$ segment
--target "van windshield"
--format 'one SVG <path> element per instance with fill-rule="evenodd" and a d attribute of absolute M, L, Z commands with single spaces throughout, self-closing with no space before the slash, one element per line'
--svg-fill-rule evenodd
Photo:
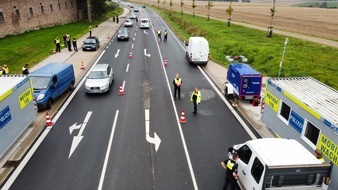
<path fill-rule="evenodd" d="M 141 23 L 148 23 L 148 20 L 141 20 Z"/>
<path fill-rule="evenodd" d="M 36 77 L 32 76 L 30 77 L 32 80 L 32 85 L 34 90 L 42 90 L 47 89 L 50 79 L 50 77 Z"/>

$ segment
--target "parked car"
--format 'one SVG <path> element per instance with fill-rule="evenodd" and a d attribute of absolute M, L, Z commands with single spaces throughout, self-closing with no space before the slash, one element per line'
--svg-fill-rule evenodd
<path fill-rule="evenodd" d="M 102 93 L 109 92 L 111 88 L 111 86 L 114 80 L 114 73 L 112 67 L 108 65 L 110 64 L 102 63 L 104 64 L 96 64 L 90 71 L 85 82 L 85 92 L 88 93 Z"/>
<path fill-rule="evenodd" d="M 137 15 L 135 13 L 131 13 L 129 17 L 131 19 L 136 19 Z"/>
<path fill-rule="evenodd" d="M 98 38 L 99 37 L 93 36 L 89 37 L 87 37 L 87 39 L 83 42 L 82 49 L 84 51 L 88 50 L 92 50 L 96 51 L 100 46 L 100 42 Z"/>
<path fill-rule="evenodd" d="M 123 40 L 127 40 L 128 42 L 130 38 L 129 34 L 129 31 L 125 28 L 122 28 L 118 30 L 117 39 L 118 41 Z"/>
<path fill-rule="evenodd" d="M 126 19 L 124 23 L 124 26 L 127 27 L 132 27 L 133 25 L 133 21 L 130 19 Z"/>

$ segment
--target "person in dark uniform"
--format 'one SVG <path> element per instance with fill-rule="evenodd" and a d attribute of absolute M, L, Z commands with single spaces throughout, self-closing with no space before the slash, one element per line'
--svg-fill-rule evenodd
<path fill-rule="evenodd" d="M 74 50 L 77 51 L 78 51 L 77 46 L 77 41 L 74 37 L 72 41 L 72 42 Z"/>
<path fill-rule="evenodd" d="M 67 46 L 69 51 L 72 51 L 71 46 L 71 35 L 67 33 L 66 36 Z"/>
<path fill-rule="evenodd" d="M 56 52 L 60 52 L 60 41 L 58 37 L 56 37 L 54 41 L 54 42 L 56 46 Z"/>
<path fill-rule="evenodd" d="M 25 64 L 25 65 L 22 69 L 22 74 L 27 75 L 29 74 L 28 65 L 29 64 Z"/>
<path fill-rule="evenodd" d="M 119 22 L 119 18 L 120 17 L 116 16 L 116 21 L 118 25 Z"/>
<path fill-rule="evenodd" d="M 190 101 L 193 102 L 194 108 L 193 115 L 196 116 L 197 114 L 197 106 L 200 104 L 201 100 L 201 94 L 197 87 L 196 86 L 191 96 Z"/>
<path fill-rule="evenodd" d="M 228 159 L 222 162 L 221 161 L 221 166 L 225 169 L 226 173 L 225 182 L 223 188 L 223 190 L 227 190 L 227 188 L 229 185 L 230 183 L 230 188 L 231 190 L 235 190 L 237 186 L 237 182 L 236 182 L 238 178 L 237 174 L 238 170 L 238 165 L 236 162 L 238 159 L 238 155 L 235 151 L 235 153 L 233 153 L 232 159 Z"/>
<path fill-rule="evenodd" d="M 176 74 L 176 76 L 173 81 L 174 89 L 174 98 L 176 101 L 176 94 L 178 94 L 178 99 L 181 99 L 180 96 L 182 81 L 182 80 L 179 76 L 179 74 Z"/>
<path fill-rule="evenodd" d="M 159 41 L 161 41 L 161 30 L 159 28 L 157 31 Z"/>
<path fill-rule="evenodd" d="M 92 28 L 90 24 L 89 29 L 89 35 L 91 38 L 92 34 Z"/>
<path fill-rule="evenodd" d="M 166 29 L 164 32 L 164 42 L 168 41 L 167 40 L 168 33 Z"/>

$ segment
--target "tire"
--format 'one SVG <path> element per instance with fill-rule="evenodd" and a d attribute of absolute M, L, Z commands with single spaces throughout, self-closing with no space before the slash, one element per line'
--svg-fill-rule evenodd
<path fill-rule="evenodd" d="M 71 84 L 69 88 L 69 91 L 73 91 L 75 88 L 74 82 L 71 82 Z"/>
<path fill-rule="evenodd" d="M 47 101 L 47 109 L 51 109 L 52 108 L 52 104 L 53 102 L 51 98 Z"/>

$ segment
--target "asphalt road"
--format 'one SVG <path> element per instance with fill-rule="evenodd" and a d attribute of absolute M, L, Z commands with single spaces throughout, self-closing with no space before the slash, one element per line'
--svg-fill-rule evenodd
<path fill-rule="evenodd" d="M 108 63 L 114 68 L 115 80 L 110 93 L 95 95 L 85 95 L 83 84 L 79 85 L 77 90 L 73 92 L 73 98 L 51 130 L 13 184 L 10 189 L 187 189 L 220 189 L 224 182 L 224 172 L 220 164 L 226 157 L 227 147 L 251 139 L 223 101 L 209 81 L 207 75 L 198 67 L 189 64 L 186 59 L 184 48 L 169 29 L 168 42 L 162 42 L 158 43 L 153 29 L 142 30 L 135 26 L 129 29 L 131 35 L 136 41 L 118 42 L 115 37 L 98 59 L 97 63 Z M 198 87 L 202 94 L 202 101 L 198 108 L 198 116 L 192 116 L 193 105 L 189 100 L 193 87 Z M 172 95 L 173 86 L 171 81 L 178 72 L 183 80 L 181 100 L 173 100 Z M 168 28 L 158 15 L 150 10 L 140 13 L 140 17 L 147 17 L 151 19 L 154 28 L 163 30 Z M 179 118 L 183 108 L 185 111 L 187 123 L 180 125 Z M 120 84 L 123 84 L 125 95 L 118 95 Z M 164 67 L 163 62 L 166 57 L 169 67 Z M 162 142 L 155 139 L 156 134 Z M 132 51 L 132 59 L 128 58 Z M 146 117 L 149 110 L 149 118 Z"/>

